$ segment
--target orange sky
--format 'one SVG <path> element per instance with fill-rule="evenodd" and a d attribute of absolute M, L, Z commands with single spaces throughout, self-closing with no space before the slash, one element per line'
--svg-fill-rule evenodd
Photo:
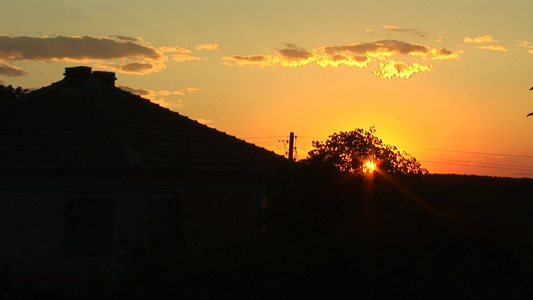
<path fill-rule="evenodd" d="M 480 1 L 342 1 L 231 1 L 68 1 L 54 0 L 43 2 L 6 0 L 0 18 L 0 83 L 31 88 L 44 86 L 61 79 L 65 67 L 84 65 L 117 73 L 117 85 L 210 126 L 281 154 L 285 152 L 284 143 L 291 130 L 297 134 L 298 158 L 304 158 L 313 140 L 325 140 L 331 133 L 375 126 L 379 137 L 418 158 L 430 172 L 522 177 L 533 177 L 533 119 L 524 117 L 533 110 L 533 44 L 531 35 L 533 3 L 529 1 Z"/>

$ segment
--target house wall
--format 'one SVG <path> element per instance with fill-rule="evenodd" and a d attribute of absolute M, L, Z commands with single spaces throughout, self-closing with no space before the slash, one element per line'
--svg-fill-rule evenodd
<path fill-rule="evenodd" d="M 8 264 L 15 274 L 37 274 L 64 273 L 87 274 L 95 265 L 104 270 L 111 270 L 117 266 L 114 256 L 126 252 L 123 242 L 125 237 L 131 244 L 143 244 L 149 247 L 154 241 L 154 233 L 180 233 L 174 242 L 193 250 L 219 243 L 230 243 L 253 233 L 257 228 L 257 203 L 261 196 L 262 189 L 259 185 L 244 183 L 225 183 L 220 185 L 203 183 L 191 184 L 181 184 L 177 182 L 157 183 L 139 180 L 130 180 L 111 178 L 52 178 L 2 178 L 0 182 L 0 263 Z M 65 196 L 67 192 L 111 193 L 113 200 L 113 252 L 107 255 L 71 254 L 65 252 L 65 218 L 67 213 L 65 205 Z M 178 221 L 171 226 L 164 220 L 169 220 L 169 206 L 175 205 Z M 180 232 L 174 231 L 174 224 L 178 226 Z M 177 244 L 167 244 L 170 248 Z"/>

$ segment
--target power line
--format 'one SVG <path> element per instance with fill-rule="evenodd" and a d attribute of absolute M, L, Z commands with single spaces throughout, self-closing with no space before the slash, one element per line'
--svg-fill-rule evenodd
<path fill-rule="evenodd" d="M 506 164 L 494 163 L 479 161 L 458 160 L 452 159 L 439 158 L 431 157 L 426 157 L 422 156 L 417 158 L 419 161 L 423 161 L 425 159 L 432 159 L 450 161 L 455 162 L 466 163 L 468 164 L 464 166 L 471 166 L 475 167 L 481 165 L 485 165 L 500 166 L 507 167 L 526 168 L 531 168 L 533 172 L 533 166 L 529 167 L 530 166 L 522 166 Z M 433 162 L 436 163 L 438 162 Z"/>
<path fill-rule="evenodd" d="M 459 166 L 472 167 L 486 168 L 497 169 L 501 169 L 519 171 L 526 171 L 533 172 L 533 169 L 515 168 L 501 167 L 491 166 L 473 165 L 454 163 L 437 162 L 429 161 L 419 161 L 422 163 L 436 164 L 451 165 Z"/>
<path fill-rule="evenodd" d="M 278 143 L 281 141 L 277 140 L 265 140 L 261 141 L 251 142 L 254 144 L 265 144 L 274 143 Z"/>
<path fill-rule="evenodd" d="M 283 143 L 283 144 L 285 151 L 285 155 L 287 155 L 289 160 L 296 160 L 298 159 L 296 142 L 297 142 L 298 136 L 293 133 L 295 132 L 290 132 L 290 133 L 289 137 L 278 141 L 279 142 Z"/>
<path fill-rule="evenodd" d="M 533 159 L 533 155 L 523 155 L 513 154 L 497 153 L 483 152 L 467 151 L 459 150 L 441 149 L 421 147 L 407 146 L 399 146 L 396 148 L 403 148 L 412 149 L 425 150 L 443 152 L 469 154 L 483 155 L 496 156 L 513 157 L 522 158 Z M 283 138 L 286 136 L 269 136 L 271 137 L 265 136 L 267 137 L 248 137 L 242 139 L 257 139 L 278 138 Z M 302 138 L 317 140 L 321 140 L 315 137 L 305 136 L 300 135 L 297 137 Z"/>
<path fill-rule="evenodd" d="M 516 157 L 527 158 L 533 158 L 533 156 L 529 155 L 525 155 L 507 154 L 498 153 L 478 152 L 466 151 L 454 150 L 436 149 L 432 148 L 416 147 L 402 146 L 397 147 L 400 148 L 406 148 L 415 149 L 426 150 L 444 152 L 460 153 L 467 154 L 487 155 L 498 156 Z"/>
<path fill-rule="evenodd" d="M 251 139 L 266 139 L 270 138 L 274 139 L 283 138 L 286 136 L 265 136 L 261 137 L 247 137 L 241 138 L 246 140 Z"/>

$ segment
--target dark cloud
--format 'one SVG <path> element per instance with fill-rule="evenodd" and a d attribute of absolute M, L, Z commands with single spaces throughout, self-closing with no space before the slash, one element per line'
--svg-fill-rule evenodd
<path fill-rule="evenodd" d="M 5 63 L 0 70 L 0 74 L 15 76 L 25 75 L 25 71 L 6 65 L 12 62 L 26 60 L 35 61 L 54 62 L 58 61 L 62 62 L 69 61 L 91 63 L 120 72 L 136 74 L 145 74 L 159 71 L 165 68 L 169 59 L 168 55 L 172 55 L 172 60 L 176 62 L 203 60 L 202 58 L 190 55 L 191 50 L 175 46 L 165 46 L 156 48 L 145 44 L 141 38 L 116 35 L 108 37 L 98 38 L 87 36 L 55 36 L 37 37 L 0 35 L 0 64 Z M 197 46 L 202 50 L 218 50 L 219 44 L 202 44 Z"/>
<path fill-rule="evenodd" d="M 287 66 L 299 66 L 306 65 L 314 59 L 314 54 L 308 51 L 303 48 L 297 46 L 293 43 L 286 44 L 287 48 L 278 50 L 276 51 L 279 57 L 279 61 L 282 65 Z"/>
<path fill-rule="evenodd" d="M 278 54 L 279 54 L 283 57 L 289 59 L 307 59 L 313 56 L 313 54 L 304 49 L 297 46 L 293 43 L 289 43 L 285 45 L 287 46 L 287 48 L 279 50 L 277 50 Z"/>
<path fill-rule="evenodd" d="M 411 44 L 406 42 L 394 40 L 382 40 L 371 43 L 353 44 L 349 45 L 333 46 L 328 46 L 324 47 L 324 52 L 330 54 L 341 52 L 350 52 L 356 54 L 381 54 L 385 55 L 396 54 L 404 54 L 417 55 L 424 54 L 428 53 L 430 49 L 428 46 L 416 44 Z"/>
<path fill-rule="evenodd" d="M 63 36 L 39 38 L 23 36 L 18 37 L 0 36 L 0 59 L 12 61 L 23 60 L 53 61 L 58 60 L 74 60 L 78 61 L 87 60 L 102 60 L 122 58 L 141 58 L 153 60 L 159 60 L 163 55 L 154 48 L 142 45 L 129 41 L 121 42 L 107 38 L 95 38 L 87 36 L 75 37 L 67 37 Z"/>
<path fill-rule="evenodd" d="M 268 61 L 268 56 L 263 55 L 259 55 L 241 56 L 236 55 L 231 57 L 232 59 L 237 60 L 247 61 L 254 62 L 261 62 Z"/>
<path fill-rule="evenodd" d="M 0 63 L 0 75 L 2 75 L 14 77 L 19 76 L 23 76 L 27 75 L 27 72 L 17 67 L 6 65 L 8 64 L 4 64 Z"/>
<path fill-rule="evenodd" d="M 237 65 L 269 66 L 278 65 L 291 67 L 302 66 L 313 63 L 321 67 L 338 67 L 343 66 L 365 68 L 372 62 L 379 62 L 379 71 L 372 72 L 379 78 L 409 78 L 416 73 L 426 73 L 433 70 L 433 65 L 410 63 L 394 60 L 397 56 L 411 56 L 419 59 L 424 62 L 431 60 L 443 60 L 460 59 L 463 50 L 454 51 L 443 48 L 433 48 L 420 44 L 416 44 L 395 40 L 381 40 L 375 42 L 358 44 L 334 45 L 322 46 L 309 50 L 299 47 L 292 43 L 286 44 L 287 48 L 276 50 L 276 55 L 256 55 L 242 56 L 236 55 L 223 58 L 224 63 L 231 66 Z"/>
<path fill-rule="evenodd" d="M 132 88 L 128 86 L 119 86 L 119 88 L 123 90 L 131 93 L 137 95 L 144 97 L 150 96 L 151 95 L 155 93 L 151 90 L 139 89 Z"/>

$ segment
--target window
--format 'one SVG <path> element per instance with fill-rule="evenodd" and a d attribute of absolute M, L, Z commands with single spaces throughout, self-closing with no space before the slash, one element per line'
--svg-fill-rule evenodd
<path fill-rule="evenodd" d="M 113 208 L 112 193 L 107 193 L 66 192 L 65 197 L 65 212 L 64 247 L 65 253 L 72 254 L 99 254 L 103 255 L 112 253 L 113 239 Z"/>

